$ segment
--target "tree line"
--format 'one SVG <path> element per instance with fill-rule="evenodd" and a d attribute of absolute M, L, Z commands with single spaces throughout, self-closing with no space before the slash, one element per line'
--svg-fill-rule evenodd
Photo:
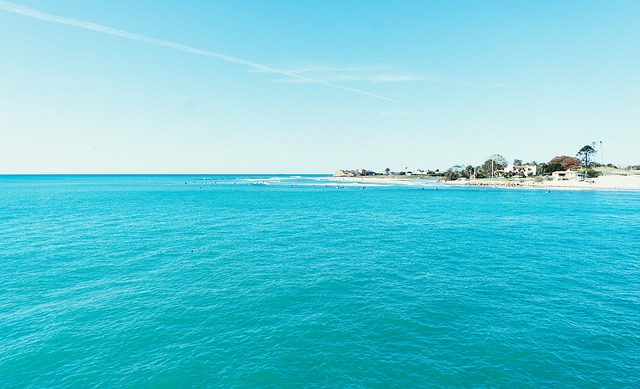
<path fill-rule="evenodd" d="M 586 145 L 579 150 L 575 157 L 563 155 L 554 157 L 550 161 L 538 163 L 534 161 L 524 163 L 519 159 L 513 160 L 513 166 L 536 166 L 536 175 L 549 175 L 556 171 L 562 171 L 581 168 L 585 169 L 587 177 L 597 177 L 600 173 L 593 169 L 603 165 L 598 164 L 593 160 L 597 152 L 593 145 Z M 468 165 L 455 165 L 448 169 L 444 174 L 446 180 L 456 180 L 460 178 L 491 178 L 499 176 L 505 176 L 509 177 L 516 176 L 524 177 L 524 173 L 505 173 L 504 170 L 508 164 L 507 160 L 500 154 L 494 154 L 478 166 Z M 613 164 L 606 165 L 615 168 Z"/>

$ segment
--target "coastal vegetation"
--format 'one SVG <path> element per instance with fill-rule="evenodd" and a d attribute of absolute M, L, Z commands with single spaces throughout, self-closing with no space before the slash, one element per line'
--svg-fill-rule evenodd
<path fill-rule="evenodd" d="M 586 168 L 588 168 L 592 159 L 592 157 L 598 152 L 590 145 L 586 145 L 580 149 L 576 155 L 578 157 L 579 157 L 582 162 L 582 166 Z"/>
<path fill-rule="evenodd" d="M 554 172 L 575 171 L 580 171 L 581 178 L 595 178 L 602 174 L 602 169 L 597 169 L 603 167 L 608 167 L 614 169 L 619 169 L 611 164 L 603 165 L 594 161 L 594 157 L 597 153 L 593 143 L 590 145 L 586 145 L 579 149 L 575 156 L 560 155 L 553 158 L 547 162 L 539 162 L 533 161 L 524 163 L 521 159 L 515 159 L 511 165 L 507 165 L 506 161 L 500 154 L 494 154 L 480 165 L 476 166 L 468 165 L 464 168 L 460 165 L 455 165 L 445 171 L 444 176 L 445 180 L 450 181 L 462 179 L 505 178 L 519 178 L 552 176 Z M 639 170 L 640 166 L 635 165 L 627 168 L 630 170 Z"/>
<path fill-rule="evenodd" d="M 499 180 L 530 179 L 539 182 L 553 177 L 563 179 L 575 178 L 584 179 L 593 178 L 603 175 L 622 175 L 640 173 L 640 165 L 632 165 L 622 169 L 610 163 L 605 165 L 595 162 L 594 158 L 597 153 L 595 142 L 590 145 L 586 145 L 579 149 L 575 156 L 559 155 L 546 162 L 529 161 L 524 163 L 522 159 L 515 158 L 511 164 L 500 154 L 493 154 L 479 165 L 465 164 L 456 164 L 444 171 L 418 169 L 414 171 L 407 169 L 395 172 L 388 167 L 381 172 L 365 169 L 339 170 L 334 173 L 334 177 L 362 177 L 405 178 L 411 177 L 420 178 L 437 178 L 446 181 L 469 180 Z"/>

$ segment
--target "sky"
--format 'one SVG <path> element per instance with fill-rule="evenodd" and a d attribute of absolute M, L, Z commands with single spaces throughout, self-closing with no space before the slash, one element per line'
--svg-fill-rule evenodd
<path fill-rule="evenodd" d="M 255 173 L 332 173 L 339 169 L 444 169 L 457 164 L 479 165 L 493 154 L 502 154 L 507 160 L 546 162 L 557 155 L 575 155 L 582 146 L 596 142 L 596 161 L 621 165 L 640 164 L 640 1 L 542 0 L 467 1 L 253 0 L 177 1 L 156 0 L 0 0 L 0 174 Z"/>

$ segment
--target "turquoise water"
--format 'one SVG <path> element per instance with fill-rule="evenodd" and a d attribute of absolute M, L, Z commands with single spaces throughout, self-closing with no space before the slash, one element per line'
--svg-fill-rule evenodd
<path fill-rule="evenodd" d="M 0 386 L 10 388 L 36 387 L 408 387 L 412 386 L 567 387 L 640 387 L 640 192 L 522 190 L 444 187 L 429 181 L 411 186 L 360 185 L 314 176 L 1 176 L 0 187 Z"/>

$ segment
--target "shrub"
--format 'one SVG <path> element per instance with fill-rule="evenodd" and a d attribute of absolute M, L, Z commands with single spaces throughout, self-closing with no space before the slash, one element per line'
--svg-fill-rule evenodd
<path fill-rule="evenodd" d="M 454 181 L 460 178 L 460 173 L 452 170 L 447 170 L 445 173 L 445 180 L 448 181 Z"/>
<path fill-rule="evenodd" d="M 601 173 L 593 169 L 588 169 L 586 173 L 587 173 L 587 178 L 593 178 L 597 177 L 602 174 Z"/>

